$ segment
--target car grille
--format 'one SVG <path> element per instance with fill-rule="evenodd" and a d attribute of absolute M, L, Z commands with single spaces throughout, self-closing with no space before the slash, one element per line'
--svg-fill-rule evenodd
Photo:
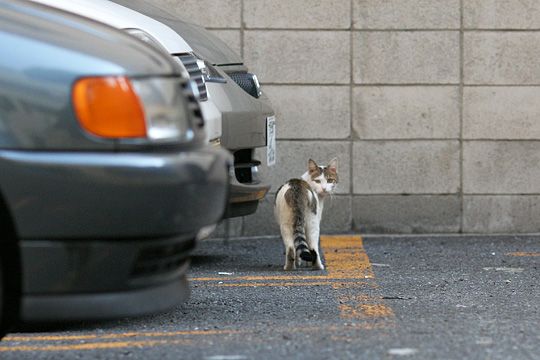
<path fill-rule="evenodd" d="M 204 79 L 203 74 L 197 63 L 197 58 L 190 54 L 177 55 L 177 58 L 182 62 L 189 74 L 191 79 L 196 83 L 199 93 L 200 100 L 203 101 L 207 100 L 208 98 L 207 90 Z"/>
<path fill-rule="evenodd" d="M 194 240 L 186 243 L 161 245 L 148 247 L 140 251 L 131 272 L 131 278 L 138 278 L 175 272 L 181 268 L 188 260 L 189 252 L 193 248 L 195 243 Z"/>
<path fill-rule="evenodd" d="M 260 97 L 261 94 L 259 82 L 258 81 L 256 75 L 246 72 L 232 72 L 228 73 L 229 77 L 241 87 L 245 91 L 252 96 L 256 98 Z"/>
<path fill-rule="evenodd" d="M 193 124 L 201 129 L 204 125 L 204 119 L 200 107 L 199 103 L 196 98 L 194 92 L 191 88 L 190 83 L 191 80 L 187 80 L 182 83 L 183 92 L 187 99 L 189 112 L 191 111 L 193 118 Z M 197 85 L 192 85 L 195 86 Z"/>

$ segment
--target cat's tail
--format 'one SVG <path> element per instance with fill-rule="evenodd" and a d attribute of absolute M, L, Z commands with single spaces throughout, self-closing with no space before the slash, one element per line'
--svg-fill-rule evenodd
<path fill-rule="evenodd" d="M 306 242 L 305 235 L 295 234 L 294 243 L 296 251 L 296 255 L 297 253 L 301 259 L 305 261 L 311 262 L 315 261 L 315 259 L 312 253 L 309 249 Z"/>
<path fill-rule="evenodd" d="M 304 206 L 297 206 L 293 208 L 294 218 L 294 230 L 293 234 L 294 242 L 296 253 L 302 260 L 310 262 L 316 261 L 314 255 L 310 250 L 307 243 L 306 239 L 304 217 L 303 212 Z"/>

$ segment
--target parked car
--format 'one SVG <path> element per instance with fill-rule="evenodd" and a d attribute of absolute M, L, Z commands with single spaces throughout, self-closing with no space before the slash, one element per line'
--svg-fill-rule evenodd
<path fill-rule="evenodd" d="M 261 91 L 255 76 L 248 73 L 241 60 L 232 50 L 219 39 L 202 28 L 182 25 L 182 21 L 171 16 L 151 4 L 134 0 L 112 2 L 108 0 L 33 0 L 95 19 L 120 29 L 125 29 L 134 35 L 165 49 L 175 60 L 184 65 L 193 80 L 197 83 L 201 98 L 201 104 L 213 103 L 220 113 L 219 125 L 210 125 L 209 129 L 220 129 L 213 134 L 221 134 L 208 139 L 214 144 L 222 146 L 234 154 L 234 168 L 231 175 L 230 201 L 226 217 L 231 217 L 247 215 L 255 212 L 260 200 L 264 198 L 270 187 L 269 183 L 259 178 L 258 173 L 261 163 L 254 157 L 254 149 L 269 145 L 270 165 L 275 157 L 275 123 L 273 111 L 267 98 Z M 189 35 L 192 44 L 187 44 L 182 37 L 187 28 L 191 29 Z M 207 60 L 201 54 L 208 56 Z"/>
<path fill-rule="evenodd" d="M 210 75 L 216 78 L 226 79 L 225 85 L 214 82 L 207 83 L 207 90 L 222 113 L 222 130 L 221 145 L 233 153 L 235 178 L 232 180 L 229 217 L 247 215 L 255 212 L 259 201 L 265 196 L 270 187 L 268 183 L 259 178 L 258 173 L 261 162 L 255 158 L 255 149 L 266 147 L 267 158 L 265 164 L 270 167 L 275 164 L 276 152 L 275 139 L 276 133 L 274 112 L 266 95 L 262 92 L 256 75 L 249 72 L 240 56 L 219 38 L 202 27 L 183 20 L 175 16 L 173 9 L 161 8 L 150 1 L 140 0 L 110 0 L 137 11 L 163 23 L 178 33 L 193 50 L 193 54 L 184 54 L 179 56 L 188 70 L 193 69 L 195 79 L 197 75 L 195 67 L 190 66 L 194 59 L 202 60 L 206 66 Z M 181 3 L 177 3 L 177 7 L 181 8 Z"/>
<path fill-rule="evenodd" d="M 161 311 L 176 305 L 189 295 L 186 273 L 189 254 L 199 230 L 220 220 L 226 207 L 230 156 L 226 151 L 210 147 L 197 129 L 201 124 L 197 116 L 197 102 L 180 70 L 170 57 L 135 38 L 103 24 L 48 7 L 20 0 L 0 0 L 0 44 L 9 51 L 0 57 L 0 231 L 3 235 L 0 239 L 0 334 L 16 321 L 31 322 L 65 321 L 122 317 Z"/>
<path fill-rule="evenodd" d="M 106 0 L 32 0 L 46 5 L 67 11 L 99 21 L 116 28 L 125 30 L 130 34 L 148 43 L 162 51 L 169 53 L 179 54 L 188 53 L 192 51 L 191 47 L 174 31 L 165 25 L 133 10 L 127 8 Z M 206 99 L 203 95 L 200 100 L 200 106 L 205 122 L 205 130 L 208 142 L 217 143 L 221 137 L 221 113 L 211 99 Z M 184 76 L 189 76 L 188 72 L 181 62 L 176 61 Z M 202 94 L 205 90 L 204 86 L 200 86 L 202 82 L 202 77 L 199 81 L 198 88 Z M 155 39 L 159 37 L 159 41 Z"/>

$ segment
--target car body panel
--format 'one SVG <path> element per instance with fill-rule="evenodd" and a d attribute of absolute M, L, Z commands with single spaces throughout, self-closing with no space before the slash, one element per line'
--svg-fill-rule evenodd
<path fill-rule="evenodd" d="M 202 227 L 217 222 L 223 213 L 226 194 L 222 187 L 226 182 L 223 164 L 226 159 L 218 150 L 208 148 L 203 151 L 171 151 L 167 153 L 116 153 L 113 157 L 108 153 L 90 152 L 0 151 L 0 185 L 6 201 L 10 204 L 18 236 L 23 239 L 106 238 L 152 237 L 180 233 L 195 233 Z M 210 207 L 200 202 L 201 193 L 223 206 Z"/>
<path fill-rule="evenodd" d="M 225 84 L 206 83 L 210 93 L 214 94 L 214 101 L 218 107 L 222 112 L 222 133 L 221 142 L 223 147 L 233 151 L 239 149 L 262 147 L 266 146 L 266 118 L 274 114 L 273 110 L 269 104 L 265 95 L 258 99 L 248 96 L 234 81 L 230 80 Z"/>

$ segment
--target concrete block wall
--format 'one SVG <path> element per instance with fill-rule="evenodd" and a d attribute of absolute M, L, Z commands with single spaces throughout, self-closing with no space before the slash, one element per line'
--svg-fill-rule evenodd
<path fill-rule="evenodd" d="M 276 110 L 278 123 L 278 164 L 268 175 L 275 191 L 285 180 L 302 174 L 310 157 L 323 163 L 335 156 L 339 157 L 341 181 L 336 195 L 328 202 L 322 226 L 324 232 L 403 233 L 495 233 L 540 232 L 540 0 L 152 0 L 173 7 L 178 14 L 210 29 L 241 54 L 252 72 L 257 73 Z M 278 232 L 272 213 L 273 194 L 261 204 L 258 214 L 230 222 L 231 235 L 272 235 Z"/>

